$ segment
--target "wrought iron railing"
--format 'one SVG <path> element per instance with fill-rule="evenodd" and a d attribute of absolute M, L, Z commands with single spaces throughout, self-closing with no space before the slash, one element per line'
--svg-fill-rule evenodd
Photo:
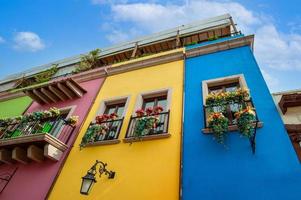
<path fill-rule="evenodd" d="M 17 138 L 31 135 L 40 134 L 48 134 L 60 140 L 65 143 L 67 143 L 68 142 L 74 128 L 74 127 L 66 125 L 65 120 L 66 119 L 61 116 L 59 116 L 55 118 L 51 118 L 43 120 L 38 120 L 19 122 L 13 122 L 6 124 L 0 124 L 0 143 L 2 141 L 1 140 L 5 140 Z"/>
<path fill-rule="evenodd" d="M 234 116 L 236 112 L 241 111 L 239 110 L 244 109 L 248 106 L 255 108 L 253 103 L 252 99 L 247 100 L 238 102 L 232 101 L 221 104 L 212 105 L 208 106 L 204 105 L 203 108 L 204 106 L 203 112 L 204 110 L 204 127 L 207 128 L 208 128 L 208 124 L 207 120 L 210 113 L 215 112 L 219 112 L 223 113 L 224 116 L 228 118 L 229 122 L 229 126 L 232 125 L 237 125 L 237 121 Z M 257 111 L 256 113 L 255 111 L 255 118 L 254 122 L 258 121 Z"/>
<path fill-rule="evenodd" d="M 123 118 L 118 119 L 105 121 L 104 121 L 100 123 L 95 123 L 91 122 L 84 137 L 84 143 L 92 143 L 100 141 L 106 141 L 111 140 L 118 139 L 119 135 L 123 122 Z"/>
<path fill-rule="evenodd" d="M 221 104 L 212 105 L 208 106 L 203 106 L 204 116 L 204 126 L 207 130 L 209 128 L 207 120 L 210 113 L 215 112 L 221 112 L 228 120 L 229 126 L 233 126 L 237 125 L 237 120 L 235 117 L 235 113 L 243 109 L 247 108 L 247 106 L 249 106 L 255 109 L 252 99 L 250 98 L 249 100 L 239 101 L 231 101 Z M 255 153 L 255 149 L 256 145 L 255 144 L 257 128 L 258 128 L 259 119 L 256 110 L 255 111 L 255 119 L 252 123 L 254 124 L 254 131 L 253 135 L 249 138 L 251 147 L 252 148 L 252 152 Z"/>
<path fill-rule="evenodd" d="M 129 124 L 127 130 L 126 137 L 124 138 L 131 138 L 144 136 L 153 135 L 157 135 L 164 134 L 168 133 L 169 119 L 170 111 L 166 111 L 168 112 L 162 112 L 157 114 L 153 114 L 149 116 L 131 116 Z"/>

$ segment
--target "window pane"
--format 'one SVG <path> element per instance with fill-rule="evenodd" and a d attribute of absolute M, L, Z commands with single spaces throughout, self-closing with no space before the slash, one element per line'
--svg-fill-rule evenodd
<path fill-rule="evenodd" d="M 121 117 L 124 111 L 124 106 L 120 106 L 119 108 L 118 106 L 117 113 L 118 117 Z"/>
<path fill-rule="evenodd" d="M 115 107 L 110 107 L 112 106 L 108 107 L 107 106 L 105 113 L 105 114 L 109 114 L 114 113 L 115 109 Z"/>
<path fill-rule="evenodd" d="M 163 99 L 158 101 L 158 106 L 159 106 L 163 107 L 164 111 L 167 111 L 167 99 Z"/>
<path fill-rule="evenodd" d="M 143 110 L 144 109 L 146 109 L 150 107 L 154 107 L 154 101 L 150 101 L 148 102 L 144 102 Z"/>

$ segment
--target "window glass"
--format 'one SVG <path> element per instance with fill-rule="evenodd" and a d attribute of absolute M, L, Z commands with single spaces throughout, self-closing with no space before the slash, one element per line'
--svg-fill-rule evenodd
<path fill-rule="evenodd" d="M 113 104 L 107 105 L 105 110 L 104 114 L 109 114 L 116 113 L 120 118 L 123 114 L 124 108 L 125 107 L 125 103 L 120 103 L 116 104 Z"/>
<path fill-rule="evenodd" d="M 152 108 L 156 106 L 160 106 L 163 107 L 164 111 L 166 111 L 167 107 L 167 96 L 165 95 L 161 96 L 160 96 L 148 98 L 144 98 L 143 101 L 142 109 L 146 109 L 150 107 Z"/>

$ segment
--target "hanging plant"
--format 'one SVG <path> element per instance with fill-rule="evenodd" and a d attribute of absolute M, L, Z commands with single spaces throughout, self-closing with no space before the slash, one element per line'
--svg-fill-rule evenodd
<path fill-rule="evenodd" d="M 85 146 L 88 142 L 89 143 L 96 141 L 101 135 L 106 135 L 110 129 L 108 123 L 105 123 L 117 119 L 119 116 L 115 113 L 111 113 L 110 115 L 106 114 L 96 116 L 95 119 L 96 124 L 91 124 L 88 129 L 86 133 L 82 139 L 80 146 L 81 148 Z"/>
<path fill-rule="evenodd" d="M 136 118 L 136 121 L 134 129 L 134 136 L 137 137 L 142 137 L 140 136 L 151 134 L 153 131 L 157 126 L 159 122 L 159 119 L 157 115 L 158 114 L 162 111 L 163 111 L 163 108 L 161 107 L 157 107 L 153 108 L 148 108 L 144 111 L 145 110 L 141 109 L 136 110 L 136 116 L 139 118 Z"/>
<path fill-rule="evenodd" d="M 206 105 L 209 106 L 219 106 L 232 102 L 240 102 L 244 101 L 249 100 L 250 96 L 249 92 L 247 89 L 243 88 L 239 88 L 234 91 L 228 92 L 223 92 L 225 91 L 214 93 L 208 94 L 206 98 Z"/>
<path fill-rule="evenodd" d="M 55 107 L 51 107 L 53 108 L 50 108 L 49 112 L 51 113 L 51 117 L 58 117 L 60 114 L 60 110 Z"/>
<path fill-rule="evenodd" d="M 209 127 L 212 131 L 214 136 L 218 143 L 223 144 L 226 137 L 226 134 L 228 130 L 228 126 L 229 120 L 220 112 L 212 112 L 207 119 L 208 125 Z"/>
<path fill-rule="evenodd" d="M 79 119 L 79 116 L 73 116 L 69 117 L 69 118 L 65 120 L 65 124 L 70 126 L 75 127 L 75 126 L 77 123 Z"/>
<path fill-rule="evenodd" d="M 253 122 L 256 121 L 256 114 L 253 107 L 247 106 L 248 107 L 244 109 L 239 111 L 240 112 L 235 113 L 235 115 L 237 122 L 238 129 L 240 133 L 244 136 L 249 138 L 253 136 L 254 132 L 254 129 Z"/>

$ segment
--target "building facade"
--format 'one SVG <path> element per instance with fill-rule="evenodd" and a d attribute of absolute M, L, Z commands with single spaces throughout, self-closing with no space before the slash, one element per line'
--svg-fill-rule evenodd
<path fill-rule="evenodd" d="M 238 32 L 231 16 L 228 14 L 189 24 L 107 48 L 93 51 L 84 55 L 65 59 L 18 74 L 10 76 L 0 82 L 0 173 L 0 199 L 131 199 L 185 199 L 296 199 L 301 176 L 300 165 L 283 123 L 253 55 L 254 35 L 246 36 Z M 284 102 L 282 108 L 287 109 L 288 102 Z M 298 141 L 291 137 L 296 146 Z"/>
<path fill-rule="evenodd" d="M 252 52 L 253 36 L 242 36 L 237 38 L 230 38 L 220 43 L 216 42 L 216 48 L 208 54 L 203 54 L 210 46 L 197 45 L 186 50 L 185 75 L 184 135 L 183 182 L 183 199 L 295 199 L 299 197 L 296 191 L 300 182 L 300 165 L 292 147 L 280 117 Z M 249 89 L 250 94 L 258 119 L 256 130 L 256 137 L 250 139 L 238 133 L 238 124 L 231 118 L 242 102 L 234 103 L 231 99 L 225 102 L 230 110 L 230 115 L 224 114 L 232 125 L 227 128 L 225 142 L 218 144 L 218 138 L 214 140 L 212 130 L 208 129 L 209 113 L 207 107 L 210 103 L 207 96 L 216 91 L 222 91 L 231 92 L 240 88 Z M 219 104 L 214 109 L 218 113 Z"/>
<path fill-rule="evenodd" d="M 145 67 L 141 65 L 142 68 L 137 70 L 130 70 L 130 68 L 138 63 L 134 62 L 128 66 L 126 71 L 107 77 L 105 82 L 97 97 L 95 102 L 71 152 L 61 173 L 52 191 L 49 199 L 59 199 L 63 196 L 68 199 L 80 199 L 85 197 L 78 192 L 81 186 L 81 179 L 93 164 L 97 158 L 108 164 L 108 167 L 116 172 L 114 180 L 106 180 L 106 176 L 99 183 L 95 185 L 88 198 L 94 199 L 179 199 L 180 150 L 181 136 L 181 132 L 183 73 L 183 50 L 179 49 L 177 52 L 179 61 L 168 62 L 163 64 Z M 163 124 L 157 127 L 158 132 L 151 135 L 145 134 L 139 138 L 133 137 L 133 123 L 137 123 L 134 118 L 136 115 L 135 111 L 142 108 L 146 109 L 153 107 L 156 100 L 158 105 L 162 106 L 163 110 L 160 114 L 160 122 Z M 95 117 L 106 113 L 106 111 L 118 107 L 118 116 L 115 121 L 110 124 L 119 127 L 113 131 L 108 131 L 103 139 L 97 138 L 80 148 L 83 136 L 88 133 L 90 123 L 94 121 Z M 165 56 L 165 59 L 169 59 L 171 53 L 176 53 L 174 51 L 156 55 L 151 59 L 158 60 Z M 150 58 L 146 58 L 138 61 L 139 63 L 146 62 Z M 122 68 L 124 65 L 114 66 L 113 64 L 112 68 Z M 105 137 L 113 133 L 113 137 Z M 67 179 L 70 184 L 65 184 Z"/>
<path fill-rule="evenodd" d="M 280 115 L 282 119 L 285 126 L 293 147 L 294 147 L 297 156 L 300 162 L 301 160 L 301 107 L 301 91 L 299 90 L 294 90 L 292 91 L 286 91 L 272 94 Z"/>
<path fill-rule="evenodd" d="M 39 113 L 36 111 L 47 111 L 54 107 L 60 110 L 60 116 L 54 119 L 37 119 L 33 121 L 19 122 L 16 124 L 9 124 L 1 128 L 0 153 L 1 163 L 0 170 L 6 178 L 9 177 L 9 182 L 1 180 L 1 199 L 45 199 L 47 196 L 72 146 L 77 137 L 78 129 L 88 113 L 90 106 L 103 82 L 103 78 L 81 82 L 76 86 L 72 84 L 73 88 L 79 92 L 80 87 L 83 92 L 81 97 L 75 95 L 73 90 L 67 86 L 67 82 L 71 84 L 73 80 L 69 79 L 63 79 L 48 83 L 42 87 L 35 87 L 27 92 L 35 91 L 31 94 L 34 100 L 29 106 L 31 99 L 27 96 L 9 100 L 1 103 L 3 105 L 5 113 L 1 113 L 7 117 L 12 117 L 20 115 L 26 116 L 30 113 Z M 79 117 L 76 128 L 65 125 L 61 119 L 69 117 L 73 115 Z M 51 94 L 49 87 L 53 87 L 56 92 L 60 94 L 63 99 L 55 98 L 54 93 Z M 45 101 L 48 93 L 50 98 L 47 103 L 38 98 L 34 94 L 39 94 Z M 46 133 L 42 132 L 47 126 L 51 126 L 51 130 Z M 7 115 L 6 110 L 12 112 L 11 116 Z M 62 86 L 64 90 L 59 90 L 58 85 Z M 37 123 L 41 124 L 41 128 L 37 128 Z M 48 102 L 52 99 L 56 101 Z M 20 134 L 16 135 L 19 131 Z"/>

